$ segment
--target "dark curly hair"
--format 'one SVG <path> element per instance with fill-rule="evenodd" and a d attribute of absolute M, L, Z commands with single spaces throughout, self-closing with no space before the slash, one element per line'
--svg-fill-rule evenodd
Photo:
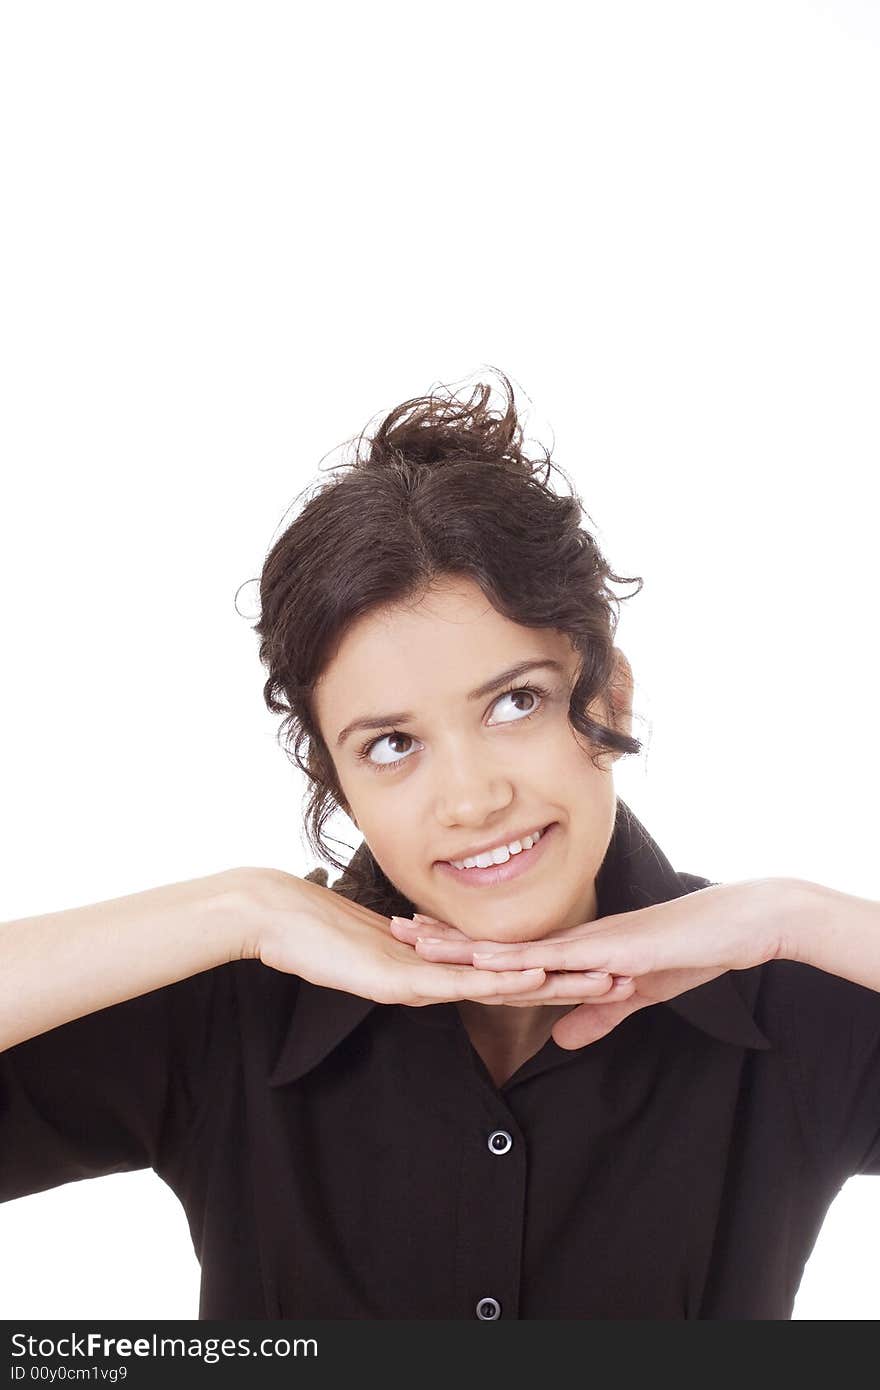
<path fill-rule="evenodd" d="M 538 461 L 526 456 L 511 381 L 499 371 L 506 402 L 501 410 L 492 409 L 492 384 L 480 381 L 463 401 L 445 385 L 391 409 L 372 434 L 357 435 L 354 458 L 336 466 L 339 476 L 310 486 L 314 493 L 266 555 L 260 578 L 259 657 L 269 673 L 262 692 L 269 711 L 285 715 L 277 736 L 287 755 L 307 777 L 306 834 L 310 848 L 344 874 L 333 887 L 384 913 L 413 911 L 363 844 L 347 863 L 332 853 L 322 835 L 324 824 L 337 808 L 349 811 L 313 710 L 312 692 L 352 621 L 375 609 L 421 597 L 440 576 L 466 576 L 476 582 L 498 613 L 525 627 L 556 629 L 566 633 L 582 659 L 570 699 L 569 721 L 594 746 L 593 761 L 606 749 L 618 754 L 639 754 L 641 741 L 593 720 L 585 712 L 597 697 L 606 697 L 614 674 L 614 639 L 620 603 L 607 583 L 644 583 L 614 575 L 581 522 L 585 512 L 570 479 L 544 448 Z M 559 496 L 547 485 L 551 468 L 565 477 L 571 496 Z M 326 884 L 326 870 L 309 875 Z"/>

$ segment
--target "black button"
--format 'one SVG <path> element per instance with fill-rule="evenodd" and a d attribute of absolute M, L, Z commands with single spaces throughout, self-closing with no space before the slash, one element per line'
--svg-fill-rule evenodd
<path fill-rule="evenodd" d="M 490 1134 L 487 1143 L 491 1152 L 495 1154 L 505 1154 L 512 1148 L 513 1140 L 510 1134 L 506 1131 L 498 1129 Z"/>
<path fill-rule="evenodd" d="M 497 1299 L 490 1297 L 484 1297 L 479 1300 L 476 1306 L 476 1314 L 479 1320 L 494 1320 L 500 1318 L 501 1314 L 501 1306 Z"/>

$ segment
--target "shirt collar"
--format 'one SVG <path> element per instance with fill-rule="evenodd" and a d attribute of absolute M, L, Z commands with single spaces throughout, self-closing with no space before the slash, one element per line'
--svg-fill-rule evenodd
<path fill-rule="evenodd" d="M 676 898 L 711 884 L 709 880 L 676 871 L 628 806 L 618 796 L 615 823 L 608 849 L 596 878 L 598 917 L 608 916 Z M 269 1086 L 279 1086 L 298 1079 L 316 1066 L 378 1006 L 377 1001 L 299 980 L 285 1039 L 269 1075 Z M 754 970 L 727 973 L 661 1004 L 715 1039 L 742 1048 L 772 1050 L 772 1045 L 754 1021 L 752 1010 L 761 972 Z M 457 1027 L 458 1014 L 453 1003 L 420 1006 L 401 1005 L 416 1021 L 439 1027 Z M 350 867 L 357 867 L 372 855 L 364 841 L 354 854 Z M 337 891 L 346 886 L 347 869 L 332 887 Z M 327 880 L 323 869 L 308 876 L 316 881 Z"/>

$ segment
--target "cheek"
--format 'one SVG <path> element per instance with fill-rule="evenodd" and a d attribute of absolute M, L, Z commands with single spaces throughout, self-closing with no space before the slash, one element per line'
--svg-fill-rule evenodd
<path fill-rule="evenodd" d="M 371 823 L 361 823 L 360 829 L 375 858 L 387 876 L 397 883 L 411 877 L 420 867 L 424 867 L 425 847 L 413 843 L 412 820 L 398 826 L 385 815 Z"/>
<path fill-rule="evenodd" d="M 610 751 L 590 742 L 585 736 L 566 723 L 565 730 L 559 732 L 548 749 L 548 756 L 552 757 L 557 774 L 564 773 L 566 780 L 573 788 L 595 788 L 597 781 L 605 781 L 605 775 L 612 767 Z"/>
<path fill-rule="evenodd" d="M 370 846 L 374 857 L 387 878 L 404 896 L 416 905 L 416 909 L 431 912 L 430 908 L 420 909 L 419 905 L 424 902 L 431 877 L 431 864 L 426 862 L 424 847 L 420 850 L 395 842 L 388 836 L 387 831 L 379 842 L 371 842 Z"/>

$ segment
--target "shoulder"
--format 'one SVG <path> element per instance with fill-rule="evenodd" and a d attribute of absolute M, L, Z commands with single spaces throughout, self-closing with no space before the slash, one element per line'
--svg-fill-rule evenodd
<path fill-rule="evenodd" d="M 735 972 L 738 980 L 748 984 L 747 995 L 759 1001 L 769 1028 L 773 1031 L 773 1023 L 782 1024 L 804 1054 L 813 1048 L 820 1058 L 830 1046 L 851 1046 L 861 1040 L 863 1047 L 872 1047 L 880 1038 L 880 994 L 859 984 L 800 962 L 785 959 L 770 961 L 751 970 Z M 684 895 L 715 885 L 716 881 L 694 874 L 676 871 Z"/>
<path fill-rule="evenodd" d="M 880 1069 L 880 993 L 856 983 L 792 959 L 772 960 L 748 970 L 732 972 L 737 989 L 753 1009 L 756 1022 L 776 1049 L 794 1061 L 801 1075 L 816 1082 L 825 1075 L 833 1086 L 842 1073 L 864 1072 L 875 1056 Z M 714 885 L 715 881 L 699 875 L 676 872 L 684 895 Z"/>
<path fill-rule="evenodd" d="M 776 1033 L 791 1076 L 802 1103 L 802 1110 L 817 1153 L 831 1163 L 838 1182 L 857 1174 L 880 1173 L 880 993 L 802 962 L 779 960 L 763 964 L 759 1007 L 761 1015 Z"/>

